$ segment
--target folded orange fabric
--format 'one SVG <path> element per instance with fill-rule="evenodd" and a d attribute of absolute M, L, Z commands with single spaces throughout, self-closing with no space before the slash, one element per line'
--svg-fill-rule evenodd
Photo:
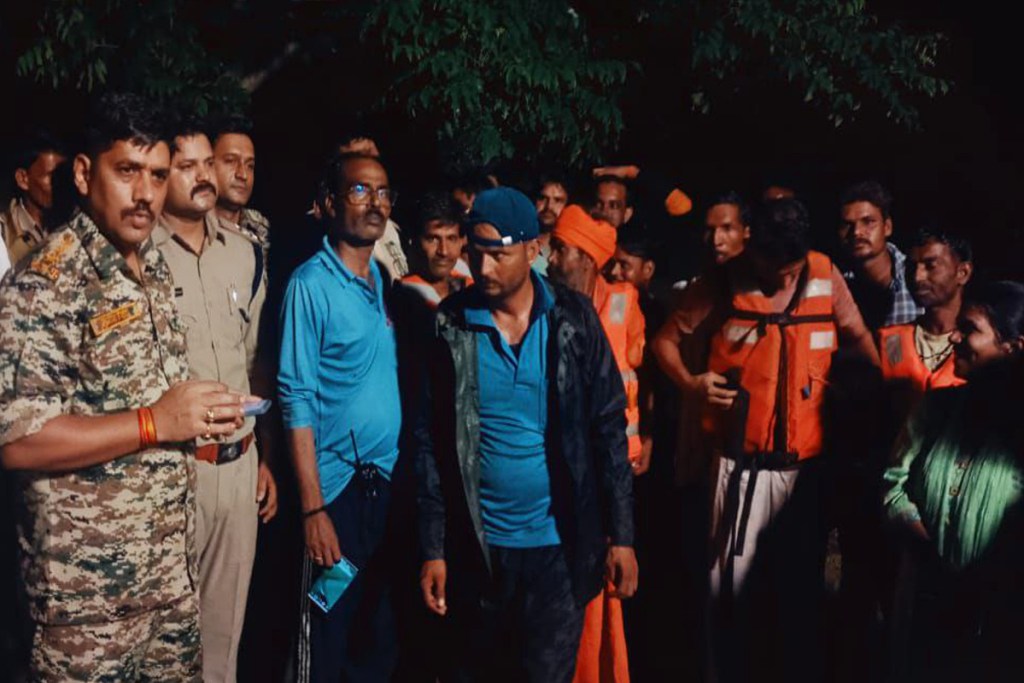
<path fill-rule="evenodd" d="M 599 267 L 603 267 L 615 252 L 617 234 L 615 228 L 606 222 L 594 219 L 580 205 L 570 205 L 563 210 L 553 230 L 552 237 L 568 245 L 575 246 L 591 256 Z"/>
<path fill-rule="evenodd" d="M 582 638 L 578 652 L 574 683 L 629 683 L 630 679 L 621 600 L 609 596 L 610 585 L 587 605 Z"/>

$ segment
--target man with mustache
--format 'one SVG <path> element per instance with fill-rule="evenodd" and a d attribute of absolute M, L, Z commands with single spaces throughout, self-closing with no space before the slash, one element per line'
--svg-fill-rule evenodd
<path fill-rule="evenodd" d="M 218 123 L 213 138 L 214 163 L 213 174 L 218 191 L 216 205 L 216 212 L 225 227 L 242 235 L 258 246 L 263 255 L 258 267 L 261 278 L 265 279 L 269 265 L 270 237 L 270 222 L 262 213 L 248 206 L 253 191 L 255 178 L 255 154 L 251 123 L 245 119 L 237 116 L 225 118 Z"/>
<path fill-rule="evenodd" d="M 388 593 L 377 590 L 385 580 L 381 570 L 391 563 L 382 557 L 384 532 L 391 505 L 391 477 L 398 455 L 401 414 L 394 330 L 384 305 L 385 279 L 372 255 L 375 242 L 384 234 L 394 197 L 385 168 L 377 158 L 359 153 L 337 155 L 325 169 L 322 198 L 328 228 L 320 251 L 293 272 L 282 306 L 278 391 L 302 509 L 306 558 L 303 576 L 307 583 L 345 558 L 360 571 L 330 611 L 323 612 L 304 600 L 299 679 L 318 681 L 388 681 L 395 664 L 395 626 Z"/>
<path fill-rule="evenodd" d="M 465 242 L 461 224 L 462 217 L 460 208 L 448 195 L 439 193 L 426 195 L 420 203 L 419 218 L 413 238 L 413 273 L 402 278 L 401 283 L 406 287 L 415 290 L 431 308 L 435 309 L 444 298 L 464 288 L 471 283 L 470 279 L 455 270 Z"/>
<path fill-rule="evenodd" d="M 917 233 L 908 254 L 907 275 L 915 302 L 924 309 L 923 315 L 911 323 L 884 327 L 879 330 L 879 346 L 883 376 L 896 393 L 897 409 L 900 415 L 905 416 L 926 391 L 963 383 L 953 373 L 952 343 L 950 338 L 956 327 L 964 290 L 973 272 L 971 244 L 965 239 L 940 230 L 922 229 Z"/>
<path fill-rule="evenodd" d="M 891 215 L 892 198 L 883 186 L 873 180 L 851 185 L 843 191 L 840 201 L 840 221 L 838 236 L 848 267 L 844 272 L 844 277 L 869 329 L 876 330 L 882 326 L 906 324 L 918 318 L 924 312 L 914 301 L 906 282 L 905 271 L 906 256 L 889 240 L 893 233 L 893 223 Z"/>
<path fill-rule="evenodd" d="M 610 579 L 620 597 L 631 597 L 637 586 L 637 567 L 632 545 L 632 478 L 627 458 L 624 389 L 592 301 L 537 274 L 530 266 L 537 253 L 537 211 L 528 197 L 512 188 L 500 187 L 480 192 L 466 220 L 474 285 L 441 303 L 435 335 L 428 346 L 427 381 L 415 429 L 423 599 L 430 610 L 448 620 L 455 632 L 457 680 L 570 682 L 573 678 L 586 606 Z"/>
<path fill-rule="evenodd" d="M 186 328 L 190 372 L 193 377 L 218 381 L 241 393 L 249 394 L 258 344 L 258 333 L 266 292 L 257 270 L 257 255 L 246 238 L 223 226 L 214 209 L 217 199 L 214 154 L 207 137 L 196 124 L 184 124 L 171 139 L 171 163 L 163 212 L 153 234 L 154 245 L 159 249 L 173 274 L 175 301 Z M 230 440 L 200 440 L 197 452 L 197 509 L 196 542 L 199 559 L 199 581 L 204 682 L 236 680 L 236 662 L 256 548 L 258 517 L 267 523 L 276 513 L 276 488 L 268 468 L 260 460 L 253 433 L 255 419 L 249 416 Z"/>
<path fill-rule="evenodd" d="M 58 142 L 45 133 L 39 132 L 21 145 L 18 151 L 13 175 L 16 189 L 16 194 L 6 211 L 0 212 L 0 233 L 6 246 L 11 265 L 15 264 L 26 254 L 43 241 L 52 224 L 48 223 L 53 205 L 53 191 L 52 180 L 54 172 L 65 159 Z"/>
<path fill-rule="evenodd" d="M 23 576 L 35 629 L 30 680 L 62 681 L 129 680 L 199 681 L 201 676 L 196 554 L 194 548 L 195 438 L 231 438 L 242 422 L 242 404 L 248 397 L 212 380 L 190 380 L 185 331 L 175 308 L 170 270 L 150 237 L 167 192 L 170 158 L 153 106 L 128 95 L 108 95 L 98 100 L 86 132 L 84 149 L 73 158 L 74 183 L 83 210 L 54 232 L 0 288 L 0 460 L 5 468 L 18 471 Z"/>
<path fill-rule="evenodd" d="M 559 216 L 568 203 L 569 199 L 568 186 L 565 180 L 561 176 L 552 174 L 543 176 L 539 184 L 539 190 L 535 200 L 540 230 L 538 237 L 540 251 L 533 264 L 533 268 L 542 275 L 547 275 L 548 257 L 550 253 L 550 234 Z"/>

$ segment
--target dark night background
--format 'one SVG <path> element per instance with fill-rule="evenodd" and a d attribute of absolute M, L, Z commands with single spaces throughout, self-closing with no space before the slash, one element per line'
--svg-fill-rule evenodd
<path fill-rule="evenodd" d="M 845 183 L 870 177 L 882 181 L 895 197 L 894 218 L 897 243 L 923 222 L 936 222 L 969 236 L 975 245 L 977 276 L 1022 279 L 1024 242 L 1021 151 L 1024 147 L 1024 107 L 1019 92 L 1019 26 L 1012 4 L 904 1 L 870 7 L 913 28 L 941 31 L 949 38 L 939 60 L 939 72 L 956 84 L 949 95 L 921 103 L 920 130 L 911 131 L 891 123 L 867 105 L 857 121 L 834 128 L 819 109 L 803 103 L 801 93 L 747 74 L 735 92 L 718 89 L 710 115 L 690 114 L 675 48 L 653 37 L 646 46 L 645 72 L 630 76 L 624 107 L 626 129 L 618 148 L 599 162 L 632 163 L 670 177 L 693 198 L 698 209 L 673 226 L 672 259 L 666 264 L 676 277 L 691 275 L 698 248 L 702 199 L 719 190 L 736 188 L 750 195 L 770 182 L 793 186 L 810 208 L 820 246 L 830 251 L 839 191 Z M 259 167 L 252 205 L 269 215 L 275 252 L 270 273 L 280 287 L 292 267 L 312 253 L 320 235 L 306 217 L 321 159 L 343 131 L 364 130 L 376 138 L 401 197 L 395 211 L 399 223 L 409 221 L 408 212 L 418 192 L 446 182 L 439 165 L 442 155 L 429 120 L 411 122 L 396 108 L 358 116 L 379 93 L 387 73 L 379 55 L 369 54 L 355 62 L 343 63 L 325 54 L 318 63 L 292 65 L 275 74 L 254 96 L 251 108 Z M 279 456 L 277 470 L 284 505 L 278 519 L 263 529 L 240 664 L 239 680 L 281 680 L 298 600 L 292 573 L 301 540 L 286 465 Z M 83 94 L 57 94 L 24 82 L 13 74 L 18 38 L 0 29 L 1 154 L 7 155 L 16 132 L 34 124 L 73 134 L 88 103 Z M 272 42 L 274 25 L 268 22 L 216 38 L 227 51 L 233 41 Z M 0 540 L 5 572 L 10 568 L 13 539 L 7 524 Z M 510 164 L 498 169 L 501 178 L 526 178 L 529 170 Z M 0 600 L 1 622 L 9 611 L 6 589 Z M 613 31 L 616 9 L 608 9 L 606 30 Z M 0 679 L 11 670 L 0 660 Z"/>

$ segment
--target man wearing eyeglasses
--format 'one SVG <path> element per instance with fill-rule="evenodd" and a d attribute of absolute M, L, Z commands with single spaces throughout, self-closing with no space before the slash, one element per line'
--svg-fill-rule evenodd
<path fill-rule="evenodd" d="M 381 549 L 391 496 L 391 474 L 397 459 L 401 416 L 394 331 L 384 306 L 384 279 L 371 254 L 387 223 L 394 198 L 384 166 L 375 157 L 351 153 L 339 155 L 329 164 L 325 175 L 323 207 L 328 230 L 320 250 L 292 274 L 282 308 L 278 391 L 302 507 L 306 556 L 303 573 L 306 585 L 344 558 L 360 569 L 353 582 L 326 614 L 304 602 L 299 658 L 299 681 L 388 681 L 396 654 L 394 619 L 381 574 Z"/>

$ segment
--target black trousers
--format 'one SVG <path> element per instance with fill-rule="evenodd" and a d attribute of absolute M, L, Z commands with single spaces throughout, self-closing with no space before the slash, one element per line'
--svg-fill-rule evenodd
<path fill-rule="evenodd" d="M 299 681 L 307 680 L 319 683 L 358 682 L 376 683 L 389 680 L 394 669 L 397 653 L 395 620 L 389 588 L 387 547 L 384 543 L 390 507 L 391 483 L 379 475 L 369 484 L 357 474 L 341 494 L 327 506 L 327 512 L 335 528 L 341 551 L 359 570 L 355 579 L 331 610 L 326 614 L 311 604 L 303 591 L 303 634 L 307 642 L 300 642 Z M 315 580 L 320 568 L 311 568 L 306 559 L 307 579 Z"/>
<path fill-rule="evenodd" d="M 571 580 L 564 552 L 560 545 L 525 549 L 491 548 L 492 573 L 479 606 L 451 616 L 455 622 L 458 641 L 454 679 L 461 682 L 498 683 L 508 682 L 567 683 L 572 680 L 582 631 L 585 606 L 578 605 L 573 597 Z"/>

